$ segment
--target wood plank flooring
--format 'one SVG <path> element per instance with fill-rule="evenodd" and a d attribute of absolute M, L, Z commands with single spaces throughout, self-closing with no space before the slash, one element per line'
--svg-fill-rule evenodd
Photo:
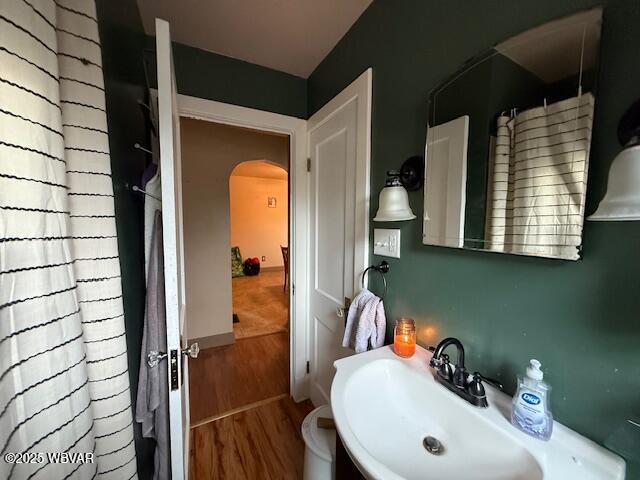
<path fill-rule="evenodd" d="M 218 416 L 228 411 L 289 392 L 289 337 L 287 332 L 239 340 L 230 345 L 202 350 L 197 360 L 189 362 L 190 413 L 192 425 L 211 417 Z"/>
<path fill-rule="evenodd" d="M 193 426 L 190 431 L 190 480 L 224 479 L 237 480 L 301 479 L 303 474 L 304 444 L 301 434 L 301 425 L 304 418 L 314 407 L 307 401 L 297 404 L 289 397 L 289 332 L 281 332 L 272 334 L 242 339 L 231 345 L 203 350 L 196 361 L 190 362 L 189 377 L 191 421 Z"/>
<path fill-rule="evenodd" d="M 309 400 L 297 404 L 288 396 L 246 411 L 235 414 L 191 429 L 190 480 L 220 479 L 237 480 L 302 479 L 303 471 L 304 443 L 301 434 L 301 425 L 304 417 L 314 408 Z"/>
<path fill-rule="evenodd" d="M 258 276 L 237 277 L 232 279 L 233 306 L 233 312 L 238 315 L 240 322 L 233 325 L 235 338 L 239 339 L 279 332 L 288 331 L 289 309 L 289 292 L 283 289 L 284 281 L 284 269 L 277 270 L 262 270 Z"/>

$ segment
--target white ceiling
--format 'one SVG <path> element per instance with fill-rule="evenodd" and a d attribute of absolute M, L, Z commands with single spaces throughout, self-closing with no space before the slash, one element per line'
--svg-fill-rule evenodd
<path fill-rule="evenodd" d="M 373 0 L 137 0 L 146 33 L 153 36 L 155 29 L 154 20 L 157 16 L 170 22 L 172 37 L 174 41 L 292 74 L 300 77 L 307 78 L 370 4 Z"/>
<path fill-rule="evenodd" d="M 280 166 L 274 165 L 265 160 L 254 160 L 250 161 L 246 161 L 239 164 L 234 168 L 231 175 L 234 176 L 255 177 L 273 179 L 286 180 L 288 176 L 287 171 Z"/>

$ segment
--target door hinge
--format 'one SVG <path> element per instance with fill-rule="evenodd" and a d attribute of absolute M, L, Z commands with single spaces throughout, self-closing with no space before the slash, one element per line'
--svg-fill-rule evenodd
<path fill-rule="evenodd" d="M 311 159 L 309 156 L 307 159 L 307 172 L 311 172 Z"/>
<path fill-rule="evenodd" d="M 310 372 L 310 363 L 308 360 L 306 363 L 306 373 L 309 374 Z"/>

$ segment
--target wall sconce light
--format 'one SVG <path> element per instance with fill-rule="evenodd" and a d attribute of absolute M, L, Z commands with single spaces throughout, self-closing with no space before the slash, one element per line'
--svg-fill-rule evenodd
<path fill-rule="evenodd" d="M 618 138 L 624 149 L 616 156 L 611 165 L 606 193 L 595 213 L 587 218 L 592 221 L 640 221 L 640 100 L 634 103 L 625 113 L 618 124 Z"/>
<path fill-rule="evenodd" d="M 384 186 L 379 195 L 379 205 L 377 213 L 373 220 L 382 222 L 401 221 L 411 220 L 416 218 L 410 206 L 407 192 L 417 190 L 422 187 L 424 170 L 424 159 L 419 156 L 414 156 L 406 160 L 399 171 L 391 170 L 387 172 L 387 179 Z"/>

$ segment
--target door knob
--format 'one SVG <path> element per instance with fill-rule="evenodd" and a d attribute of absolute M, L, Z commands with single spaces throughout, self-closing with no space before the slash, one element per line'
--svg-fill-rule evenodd
<path fill-rule="evenodd" d="M 345 310 L 346 310 L 344 306 L 338 306 L 336 309 L 336 313 L 339 318 L 343 318 L 345 315 Z"/>
<path fill-rule="evenodd" d="M 167 353 L 166 352 L 162 352 L 151 350 L 147 355 L 147 363 L 150 368 L 152 368 L 156 366 L 162 360 L 167 357 Z"/>
<path fill-rule="evenodd" d="M 148 366 L 152 368 L 159 364 L 159 362 L 167 357 L 167 353 L 165 352 L 156 351 L 152 350 L 147 355 L 147 360 Z M 199 346 L 197 342 L 194 342 L 190 347 L 182 349 L 181 351 L 183 355 L 188 356 L 192 358 L 197 358 L 199 354 L 200 350 Z"/>
<path fill-rule="evenodd" d="M 199 354 L 200 350 L 199 346 L 197 342 L 196 342 L 192 344 L 187 348 L 182 349 L 182 354 L 186 356 L 187 355 L 192 358 L 197 358 Z"/>

